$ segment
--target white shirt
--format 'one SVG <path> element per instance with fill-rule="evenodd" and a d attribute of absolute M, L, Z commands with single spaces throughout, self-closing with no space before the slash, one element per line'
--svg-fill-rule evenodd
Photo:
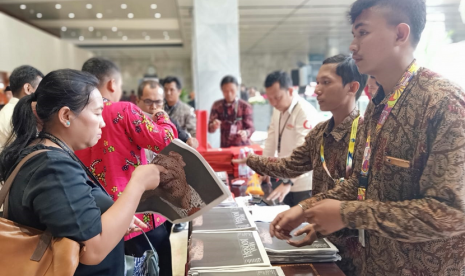
<path fill-rule="evenodd" d="M 304 143 L 306 136 L 312 128 L 316 126 L 321 121 L 318 112 L 309 102 L 297 95 L 295 95 L 289 108 L 286 112 L 281 112 L 274 108 L 268 132 L 268 136 L 265 142 L 265 147 L 263 152 L 263 156 L 268 157 L 279 157 L 281 158 L 290 156 L 293 150 Z M 296 178 L 291 180 L 294 184 L 291 189 L 291 192 L 297 192 L 311 190 L 312 188 L 312 172 L 308 172 Z M 276 153 L 278 149 L 279 133 L 282 132 L 280 153 Z"/>
<path fill-rule="evenodd" d="M 19 100 L 18 98 L 12 97 L 10 100 L 3 108 L 0 112 L 0 151 L 3 149 L 6 143 L 12 132 L 12 118 L 14 109 Z"/>

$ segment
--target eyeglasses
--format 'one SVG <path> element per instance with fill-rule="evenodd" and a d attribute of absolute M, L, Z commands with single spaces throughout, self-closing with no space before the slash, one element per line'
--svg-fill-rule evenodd
<path fill-rule="evenodd" d="M 144 104 L 148 106 L 154 105 L 159 106 L 161 106 L 163 104 L 163 100 L 159 100 L 153 101 L 149 99 L 145 99 L 144 101 L 143 99 Z"/>

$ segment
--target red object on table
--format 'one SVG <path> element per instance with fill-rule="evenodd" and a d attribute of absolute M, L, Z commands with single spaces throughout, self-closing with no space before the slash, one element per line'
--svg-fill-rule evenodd
<path fill-rule="evenodd" d="M 196 137 L 199 143 L 199 145 L 197 149 L 200 153 L 200 151 L 205 151 L 207 148 L 207 141 L 208 121 L 208 114 L 206 110 L 197 110 L 195 111 L 197 120 L 196 127 Z"/>

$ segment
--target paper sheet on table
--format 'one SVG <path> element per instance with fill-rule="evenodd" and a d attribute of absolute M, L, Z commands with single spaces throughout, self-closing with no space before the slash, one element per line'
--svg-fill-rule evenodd
<path fill-rule="evenodd" d="M 280 205 L 276 206 L 249 206 L 249 210 L 252 212 L 252 218 L 254 221 L 271 222 L 273 221 L 276 216 L 280 213 L 289 209 L 291 208 L 287 205 Z"/>

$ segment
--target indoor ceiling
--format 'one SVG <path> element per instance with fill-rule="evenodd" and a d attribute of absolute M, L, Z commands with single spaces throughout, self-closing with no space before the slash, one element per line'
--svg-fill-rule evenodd
<path fill-rule="evenodd" d="M 59 1 L 41 0 L 0 0 L 0 10 L 17 18 L 34 25 L 54 35 L 107 57 L 121 56 L 137 59 L 149 58 L 153 59 L 162 57 L 171 58 L 189 58 L 191 50 L 193 0 L 63 0 Z M 329 41 L 343 52 L 348 52 L 348 46 L 352 37 L 346 14 L 353 0 L 238 0 L 239 8 L 240 49 L 242 54 L 267 53 L 325 53 Z M 445 17 L 446 28 L 450 31 L 453 41 L 465 40 L 465 26 L 460 18 L 459 8 L 460 0 L 428 0 L 428 12 L 432 14 L 443 13 Z M 442 20 L 433 16 L 433 20 Z"/>

